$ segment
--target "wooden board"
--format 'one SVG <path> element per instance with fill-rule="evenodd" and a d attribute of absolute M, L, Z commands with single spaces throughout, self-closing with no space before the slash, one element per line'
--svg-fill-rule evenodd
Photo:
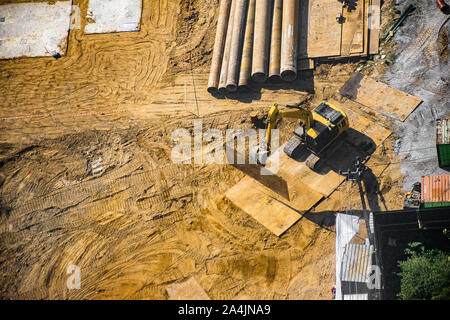
<path fill-rule="evenodd" d="M 379 52 L 380 31 L 381 23 L 381 11 L 380 4 L 381 0 L 372 0 L 368 26 L 369 32 L 369 54 L 378 54 Z"/>
<path fill-rule="evenodd" d="M 422 101 L 421 99 L 377 81 L 372 78 L 363 75 L 357 72 L 348 80 L 340 90 L 340 93 L 344 96 L 379 112 L 394 116 L 403 122 L 415 109 Z"/>
<path fill-rule="evenodd" d="M 349 108 L 344 104 L 338 102 L 334 100 L 330 100 L 330 104 L 331 103 L 343 109 L 346 113 L 349 119 L 350 125 L 351 128 L 355 128 L 359 132 L 371 138 L 374 142 L 376 146 L 381 145 L 384 140 L 392 133 L 381 125 L 364 116 L 358 112 L 353 110 Z"/>
<path fill-rule="evenodd" d="M 340 170 L 347 170 L 353 163 L 356 157 L 364 158 L 367 154 L 374 151 L 391 133 L 380 125 L 335 101 L 329 101 L 342 108 L 346 111 L 351 127 L 344 136 L 338 139 L 326 152 L 326 160 L 322 163 L 320 171 L 316 172 L 308 168 L 304 162 L 290 158 L 283 151 L 283 145 L 270 156 L 266 169 L 270 170 L 271 162 L 278 158 L 279 162 L 278 170 L 273 170 L 274 176 L 263 176 L 259 177 L 252 171 L 251 176 L 247 176 L 226 192 L 225 196 L 241 209 L 247 213 L 273 233 L 278 236 L 282 234 L 301 218 L 303 213 L 309 210 L 323 198 L 329 196 L 344 179 L 338 174 Z M 266 179 L 273 179 L 272 183 Z"/>
<path fill-rule="evenodd" d="M 208 296 L 204 290 L 192 276 L 186 281 L 180 283 L 176 283 L 169 285 L 166 289 L 170 300 L 210 300 L 209 296 Z"/>
<path fill-rule="evenodd" d="M 307 210 L 320 200 L 322 199 L 323 195 L 312 190 L 307 186 L 300 182 L 294 185 L 289 188 L 290 201 L 270 189 L 264 186 L 257 181 L 250 177 L 244 177 L 240 182 L 226 192 L 226 197 L 234 203 L 238 207 L 252 216 L 257 221 L 277 236 L 280 236 L 302 217 L 301 213 Z"/>
<path fill-rule="evenodd" d="M 342 26 L 342 33 L 341 56 L 347 56 L 353 53 L 362 53 L 364 49 L 364 35 L 365 25 L 364 21 L 365 15 L 365 3 L 370 1 L 368 0 L 356 0 L 351 7 L 344 8 L 343 13 L 345 20 Z"/>
<path fill-rule="evenodd" d="M 370 7 L 372 4 L 372 0 L 368 1 L 366 1 L 365 5 L 364 24 L 364 50 L 362 54 L 363 55 L 367 55 L 369 51 L 369 31 L 368 27 Z"/>
<path fill-rule="evenodd" d="M 299 60 L 307 58 L 328 58 L 337 59 L 342 57 L 357 56 L 366 56 L 369 52 L 370 35 L 369 32 L 369 20 L 372 0 L 357 0 L 350 10 L 347 6 L 344 10 L 341 3 L 336 0 L 310 0 L 300 2 L 299 25 L 299 43 L 298 48 L 299 56 Z M 336 19 L 339 13 L 342 13 L 345 19 L 344 23 L 339 24 Z M 378 44 L 372 44 L 377 46 L 371 51 L 378 51 Z"/>
<path fill-rule="evenodd" d="M 336 18 L 339 13 L 342 13 L 342 4 L 336 0 L 309 0 L 308 30 L 307 41 L 307 54 L 309 58 L 322 57 L 339 56 L 341 53 L 341 39 L 342 25 L 338 23 Z"/>

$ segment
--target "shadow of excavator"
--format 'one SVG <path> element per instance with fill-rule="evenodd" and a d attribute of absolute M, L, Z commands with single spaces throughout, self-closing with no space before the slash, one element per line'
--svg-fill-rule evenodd
<path fill-rule="evenodd" d="M 320 153 L 319 157 L 320 159 L 312 170 L 321 175 L 325 175 L 332 171 L 339 173 L 353 167 L 355 162 L 358 158 L 364 160 L 376 150 L 376 144 L 370 137 L 352 128 L 350 128 L 329 145 L 325 150 Z M 299 162 L 305 162 L 312 153 L 304 147 L 298 156 L 293 159 Z"/>

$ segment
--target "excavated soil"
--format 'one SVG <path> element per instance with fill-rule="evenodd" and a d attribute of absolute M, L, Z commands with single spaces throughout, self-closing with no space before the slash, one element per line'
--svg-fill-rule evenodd
<path fill-rule="evenodd" d="M 218 99 L 206 93 L 206 83 L 217 21 L 218 0 L 143 0 L 141 32 L 84 35 L 82 31 L 86 22 L 83 18 L 80 30 L 70 30 L 67 54 L 61 58 L 24 58 L 0 61 L 0 205 L 0 296 L 4 299 L 168 299 L 167 286 L 193 276 L 212 299 L 330 299 L 335 273 L 333 210 L 343 208 L 339 190 L 304 217 L 279 239 L 223 196 L 224 192 L 245 175 L 231 165 L 176 165 L 171 162 L 172 132 L 180 128 L 192 129 L 194 120 L 202 120 L 204 129 L 250 128 L 249 113 L 255 111 L 262 115 L 273 102 L 295 103 L 307 97 L 307 85 L 301 81 L 302 89 L 280 87 L 256 89 L 243 98 Z M 392 150 L 395 139 L 390 139 L 373 157 L 380 169 L 380 179 L 368 183 L 366 187 L 368 201 L 374 203 L 383 195 L 385 209 L 401 208 L 401 175 L 396 165 Z M 358 67 L 358 62 L 321 65 L 315 70 L 313 87 L 316 94 L 310 104 L 336 95 L 336 91 Z M 67 290 L 67 267 L 71 262 L 81 268 L 81 290 Z M 283 121 L 281 142 L 287 140 L 296 123 Z M 358 187 L 352 185 L 352 208 L 358 208 Z M 88 0 L 75 1 L 85 17 Z M 305 80 L 313 75 L 305 72 Z"/>

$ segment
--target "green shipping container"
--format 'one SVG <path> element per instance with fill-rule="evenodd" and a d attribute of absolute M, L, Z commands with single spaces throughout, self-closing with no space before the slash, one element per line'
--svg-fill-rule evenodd
<path fill-rule="evenodd" d="M 450 119 L 438 119 L 436 122 L 436 140 L 437 154 L 440 168 L 450 167 Z"/>
<path fill-rule="evenodd" d="M 450 207 L 450 202 L 438 202 L 434 203 L 430 202 L 432 203 L 424 203 L 424 207 L 427 208 L 444 207 Z"/>

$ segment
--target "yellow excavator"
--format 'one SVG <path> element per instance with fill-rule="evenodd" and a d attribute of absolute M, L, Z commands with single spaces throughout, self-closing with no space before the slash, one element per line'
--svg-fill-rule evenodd
<path fill-rule="evenodd" d="M 312 111 L 300 106 L 286 106 L 281 110 L 276 103 L 270 110 L 267 117 L 267 130 L 266 137 L 267 145 L 254 150 L 251 154 L 254 160 L 261 165 L 265 166 L 267 158 L 271 152 L 270 148 L 272 129 L 276 129 L 279 120 L 285 118 L 300 119 L 300 126 L 294 131 L 294 135 L 284 147 L 284 152 L 289 156 L 295 159 L 299 157 L 305 148 L 311 153 L 306 160 L 307 167 L 315 169 L 317 163 L 320 159 L 320 154 L 334 141 L 349 128 L 349 121 L 345 112 L 337 106 L 327 102 L 322 102 Z"/>

